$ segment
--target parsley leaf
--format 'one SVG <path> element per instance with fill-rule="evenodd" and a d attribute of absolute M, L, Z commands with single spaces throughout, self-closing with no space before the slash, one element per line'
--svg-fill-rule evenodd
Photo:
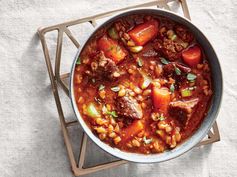
<path fill-rule="evenodd" d="M 98 89 L 100 91 L 104 89 L 105 87 L 105 86 L 101 84 Z"/>
<path fill-rule="evenodd" d="M 197 76 L 195 74 L 189 73 L 187 75 L 187 80 L 192 81 L 194 81 L 195 80 Z"/>
<path fill-rule="evenodd" d="M 159 118 L 160 122 L 161 121 L 165 120 L 165 118 L 163 114 L 161 114 Z"/>
<path fill-rule="evenodd" d="M 175 67 L 175 72 L 177 75 L 181 75 L 181 70 L 179 68 Z"/>
<path fill-rule="evenodd" d="M 106 114 L 110 115 L 115 118 L 118 117 L 117 112 L 115 111 L 110 111 L 112 112 L 108 111 L 107 110 Z"/>
<path fill-rule="evenodd" d="M 168 62 L 165 58 L 161 57 L 160 58 L 161 63 L 165 65 L 170 63 L 169 62 L 169 60 Z"/>
<path fill-rule="evenodd" d="M 115 111 L 108 111 L 108 110 L 104 104 L 102 107 L 102 110 L 103 114 L 111 115 L 111 116 L 115 118 L 118 117 L 117 112 Z"/>
<path fill-rule="evenodd" d="M 170 87 L 170 91 L 173 93 L 175 89 L 175 88 L 174 84 L 171 84 Z"/>
<path fill-rule="evenodd" d="M 79 56 L 76 62 L 77 65 L 80 65 L 81 64 L 81 60 Z"/>

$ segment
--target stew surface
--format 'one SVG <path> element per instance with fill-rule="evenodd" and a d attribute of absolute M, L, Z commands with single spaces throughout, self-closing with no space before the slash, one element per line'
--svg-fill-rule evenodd
<path fill-rule="evenodd" d="M 81 53 L 77 61 L 74 76 L 74 91 L 78 109 L 81 115 L 93 133 L 110 146 L 118 148 L 124 151 L 147 154 L 152 153 L 161 153 L 166 150 L 174 148 L 180 143 L 190 136 L 197 129 L 207 113 L 212 95 L 211 76 L 208 62 L 206 59 L 201 46 L 197 42 L 194 35 L 184 26 L 163 17 L 156 17 L 148 15 L 133 15 L 128 17 L 119 19 L 98 31 L 88 42 Z"/>

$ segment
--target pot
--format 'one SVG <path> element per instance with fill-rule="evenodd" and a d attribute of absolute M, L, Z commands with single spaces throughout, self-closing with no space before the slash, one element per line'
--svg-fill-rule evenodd
<path fill-rule="evenodd" d="M 186 152 L 190 150 L 204 138 L 213 125 L 218 114 L 221 103 L 223 86 L 222 79 L 222 75 L 221 68 L 219 63 L 218 58 L 212 46 L 208 40 L 202 32 L 190 21 L 174 13 L 165 10 L 157 9 L 138 9 L 124 12 L 118 15 L 112 17 L 97 27 L 92 34 L 90 34 L 86 42 L 81 47 L 78 51 L 74 59 L 71 70 L 70 77 L 70 95 L 72 106 L 78 120 L 86 134 L 101 148 L 110 154 L 119 158 L 122 159 L 134 162 L 147 163 L 160 162 L 169 160 L 177 157 Z M 159 154 L 147 154 L 149 155 L 134 153 L 126 152 L 110 146 L 103 142 L 97 137 L 91 131 L 84 121 L 78 110 L 74 96 L 73 82 L 74 72 L 76 64 L 77 59 L 81 52 L 95 32 L 112 22 L 119 18 L 126 16 L 132 15 L 133 14 L 149 14 L 153 16 L 159 16 L 167 18 L 184 25 L 192 32 L 203 49 L 210 66 L 211 70 L 212 82 L 213 90 L 213 94 L 211 102 L 210 107 L 206 116 L 202 122 L 200 126 L 190 137 L 180 144 L 175 148 L 164 152 Z"/>

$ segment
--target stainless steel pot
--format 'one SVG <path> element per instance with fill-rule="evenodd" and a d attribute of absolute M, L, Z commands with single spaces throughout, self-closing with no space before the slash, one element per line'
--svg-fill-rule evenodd
<path fill-rule="evenodd" d="M 82 127 L 89 137 L 100 147 L 104 150 L 113 155 L 119 158 L 135 162 L 145 163 L 160 162 L 168 160 L 177 157 L 191 149 L 205 137 L 215 121 L 220 107 L 222 96 L 223 85 L 222 80 L 222 74 L 218 58 L 212 46 L 208 40 L 200 30 L 193 24 L 188 20 L 174 13 L 168 11 L 157 9 L 140 9 L 136 10 L 131 10 L 112 17 L 102 24 L 98 26 L 92 34 L 90 34 L 87 40 L 78 51 L 75 57 L 74 61 L 72 65 L 70 77 L 70 94 L 72 106 L 77 117 Z M 151 154 L 147 155 L 127 152 L 122 151 L 116 148 L 113 148 L 108 145 L 95 136 L 86 124 L 81 116 L 80 112 L 78 110 L 74 96 L 73 82 L 74 72 L 76 64 L 77 59 L 83 49 L 86 45 L 88 41 L 93 35 L 96 31 L 100 29 L 119 18 L 131 15 L 133 14 L 149 14 L 154 16 L 158 16 L 165 17 L 181 24 L 188 27 L 192 32 L 195 36 L 197 40 L 204 50 L 204 52 L 210 64 L 211 69 L 212 81 L 213 88 L 214 92 L 209 110 L 207 115 L 197 131 L 195 131 L 193 135 L 175 148 L 164 152 L 159 154 Z"/>

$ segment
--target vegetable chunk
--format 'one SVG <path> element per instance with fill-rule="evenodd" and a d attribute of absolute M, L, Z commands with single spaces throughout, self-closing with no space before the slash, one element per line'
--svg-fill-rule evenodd
<path fill-rule="evenodd" d="M 157 109 L 163 112 L 166 112 L 169 104 L 170 102 L 170 91 L 169 93 L 168 89 L 164 88 L 158 88 L 154 86 L 152 88 L 152 94 L 153 104 L 155 108 L 156 109 Z"/>
<path fill-rule="evenodd" d="M 144 125 L 141 120 L 137 120 L 135 121 L 129 126 L 123 130 L 124 137 L 123 135 L 122 140 L 122 142 L 126 142 L 130 139 L 134 137 L 136 135 L 141 131 L 144 130 Z"/>
<path fill-rule="evenodd" d="M 194 67 L 201 62 L 201 49 L 197 46 L 196 46 L 189 48 L 189 49 L 182 52 L 182 57 L 185 63 L 192 67 Z"/>
<path fill-rule="evenodd" d="M 150 20 L 150 21 L 144 23 L 137 26 L 132 30 L 128 33 L 132 39 L 137 45 L 141 46 L 145 44 L 150 40 L 156 36 L 158 32 L 158 21 L 154 20 Z"/>
<path fill-rule="evenodd" d="M 116 63 L 120 62 L 121 61 L 127 56 L 127 52 L 123 47 L 119 45 L 117 41 L 110 38 L 106 35 L 105 35 L 98 40 L 98 45 L 99 49 L 103 51 L 106 57 L 110 58 Z"/>

